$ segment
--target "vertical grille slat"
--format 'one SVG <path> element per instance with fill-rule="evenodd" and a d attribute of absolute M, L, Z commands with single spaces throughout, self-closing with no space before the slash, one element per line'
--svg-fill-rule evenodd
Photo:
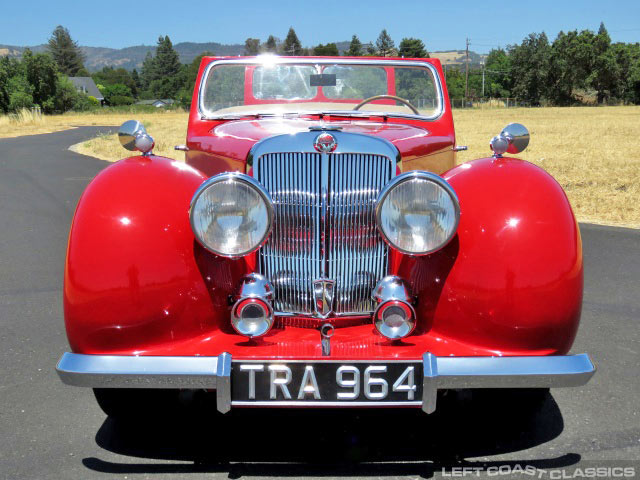
<path fill-rule="evenodd" d="M 334 314 L 339 315 L 371 313 L 375 307 L 369 296 L 376 283 L 388 272 L 388 248 L 379 236 L 375 223 L 375 201 L 379 192 L 395 173 L 392 162 L 387 156 L 363 154 L 335 154 L 297 153 L 266 153 L 255 160 L 254 175 L 271 194 L 274 205 L 275 218 L 271 236 L 259 253 L 259 271 L 273 282 L 275 290 L 274 307 L 277 313 L 314 315 L 313 280 L 327 278 L 335 281 Z"/>

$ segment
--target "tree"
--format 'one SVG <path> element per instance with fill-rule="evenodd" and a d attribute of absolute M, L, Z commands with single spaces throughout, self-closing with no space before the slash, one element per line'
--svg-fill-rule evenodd
<path fill-rule="evenodd" d="M 293 28 L 294 27 L 290 27 L 284 42 L 282 46 L 282 52 L 286 55 L 300 56 L 302 53 L 302 46 Z"/>
<path fill-rule="evenodd" d="M 73 41 L 67 29 L 59 25 L 54 30 L 48 42 L 48 50 L 57 65 L 60 72 L 69 76 L 76 76 L 81 69 L 84 70 L 83 62 L 84 60 L 84 55 L 78 46 L 77 42 Z"/>
<path fill-rule="evenodd" d="M 491 50 L 485 60 L 485 95 L 491 97 L 509 97 L 511 94 L 512 83 L 511 70 L 511 61 L 505 50 L 500 48 Z"/>
<path fill-rule="evenodd" d="M 446 79 L 446 84 L 450 99 L 454 99 L 464 97 L 465 93 L 465 77 L 458 67 L 454 67 L 447 70 Z"/>
<path fill-rule="evenodd" d="M 403 38 L 399 46 L 399 53 L 402 57 L 411 58 L 425 58 L 429 56 L 429 54 L 425 47 L 424 43 L 420 39 L 414 38 Z"/>
<path fill-rule="evenodd" d="M 134 97 L 137 96 L 138 85 L 133 77 L 133 72 L 129 73 L 125 68 L 115 68 L 111 66 L 106 66 L 100 71 L 93 74 L 92 77 L 96 84 L 108 85 L 123 84 L 127 86 L 130 90 L 130 92 Z M 137 72 L 134 69 L 134 71 L 137 76 Z"/>
<path fill-rule="evenodd" d="M 135 91 L 133 92 L 136 92 L 142 89 L 142 81 L 138 72 L 135 68 L 134 68 L 131 73 L 131 78 L 134 83 L 135 87 Z"/>
<path fill-rule="evenodd" d="M 608 95 L 610 97 L 615 90 L 620 74 L 620 67 L 617 63 L 615 53 L 611 48 L 611 41 L 607 31 L 603 23 L 601 23 L 597 34 L 593 39 L 593 61 L 588 79 L 588 84 L 596 90 L 598 103 L 602 103 Z"/>
<path fill-rule="evenodd" d="M 264 51 L 272 53 L 276 53 L 277 51 L 277 42 L 276 38 L 272 35 L 269 35 L 269 36 L 266 43 L 264 44 L 263 49 Z"/>
<path fill-rule="evenodd" d="M 319 56 L 339 56 L 339 52 L 336 43 L 327 43 L 326 45 L 320 44 L 313 49 L 314 55 Z"/>
<path fill-rule="evenodd" d="M 155 57 L 148 53 L 143 63 L 142 72 L 142 79 L 143 87 L 148 91 L 146 95 L 150 95 L 159 98 L 173 98 L 185 82 L 185 77 L 183 68 L 179 61 L 179 56 L 173 47 L 169 36 L 160 36 L 158 40 Z"/>
<path fill-rule="evenodd" d="M 168 35 L 163 38 L 161 35 L 159 38 L 154 60 L 156 71 L 156 75 L 161 78 L 171 77 L 177 75 L 181 69 L 181 65 L 178 54 L 177 54 Z"/>
<path fill-rule="evenodd" d="M 348 50 L 344 52 L 344 55 L 349 56 L 363 56 L 363 48 L 362 44 L 357 35 L 353 35 Z"/>
<path fill-rule="evenodd" d="M 547 81 L 549 72 L 550 46 L 546 35 L 544 32 L 540 34 L 531 33 L 524 39 L 520 45 L 513 45 L 508 47 L 509 56 L 511 60 L 513 77 L 513 95 L 529 102 L 533 105 L 539 105 L 541 101 L 547 92 Z"/>
<path fill-rule="evenodd" d="M 247 56 L 252 56 L 257 55 L 259 54 L 260 46 L 260 40 L 256 38 L 247 38 L 245 41 L 245 47 L 244 54 Z"/>
<path fill-rule="evenodd" d="M 391 56 L 395 53 L 395 45 L 389 34 L 387 33 L 386 29 L 383 29 L 380 34 L 376 42 L 377 54 L 384 57 Z"/>
<path fill-rule="evenodd" d="M 82 98 L 87 96 L 78 91 L 68 77 L 59 73 L 56 84 L 56 92 L 54 98 L 54 108 L 57 113 L 63 113 L 73 109 L 82 102 Z"/>
<path fill-rule="evenodd" d="M 194 90 L 201 62 L 203 57 L 213 55 L 213 52 L 206 51 L 194 58 L 194 59 L 186 68 L 186 79 L 183 88 L 178 93 L 178 99 L 180 104 L 185 108 L 190 109 L 192 97 Z"/>
<path fill-rule="evenodd" d="M 113 85 L 104 86 L 101 90 L 101 92 L 104 96 L 107 103 L 112 106 L 124 105 L 128 105 L 134 103 L 135 99 L 134 99 L 130 88 L 123 84 L 111 84 Z"/>
<path fill-rule="evenodd" d="M 583 89 L 587 87 L 587 78 L 591 72 L 594 54 L 593 47 L 593 33 L 586 30 L 579 33 L 575 30 L 565 33 L 561 31 L 553 43 L 549 52 L 549 63 L 546 93 L 547 98 L 557 105 L 568 105 L 577 102 L 575 94 L 577 89 Z"/>
<path fill-rule="evenodd" d="M 156 79 L 157 77 L 154 59 L 150 50 L 146 55 L 142 65 L 141 72 L 141 86 L 143 90 L 147 90 L 152 81 Z"/>
<path fill-rule="evenodd" d="M 26 79 L 32 89 L 33 102 L 38 105 L 47 113 L 51 113 L 55 110 L 54 99 L 58 75 L 57 65 L 49 54 L 34 54 L 28 49 L 23 52 L 23 57 Z"/>

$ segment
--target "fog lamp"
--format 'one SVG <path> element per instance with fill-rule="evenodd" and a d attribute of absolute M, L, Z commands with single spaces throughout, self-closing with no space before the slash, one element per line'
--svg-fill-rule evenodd
<path fill-rule="evenodd" d="M 232 327 L 240 334 L 251 338 L 255 337 L 259 337 L 267 333 L 271 328 L 273 324 L 273 309 L 269 303 L 259 298 L 246 298 L 238 301 L 232 309 L 231 318 Z"/>
<path fill-rule="evenodd" d="M 374 317 L 374 324 L 379 333 L 387 338 L 392 340 L 404 338 L 412 333 L 415 327 L 415 315 L 412 307 L 408 304 L 402 301 L 396 300 L 390 300 L 380 305 L 375 312 Z"/>

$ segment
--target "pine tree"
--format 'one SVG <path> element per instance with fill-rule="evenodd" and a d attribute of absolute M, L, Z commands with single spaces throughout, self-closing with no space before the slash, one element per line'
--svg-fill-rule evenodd
<path fill-rule="evenodd" d="M 264 51 L 272 53 L 275 53 L 277 50 L 277 42 L 274 36 L 270 35 L 267 40 L 267 41 L 264 45 Z"/>
<path fill-rule="evenodd" d="M 141 90 L 142 88 L 142 82 L 139 74 L 137 70 L 134 68 L 131 74 L 131 77 L 134 83 L 136 90 Z"/>
<path fill-rule="evenodd" d="M 141 79 L 141 89 L 146 90 L 150 87 L 151 82 L 157 78 L 154 60 L 152 53 L 148 51 L 143 62 L 140 75 Z"/>
<path fill-rule="evenodd" d="M 363 48 L 362 44 L 357 35 L 353 35 L 350 45 L 348 50 L 343 53 L 347 56 L 363 56 Z"/>
<path fill-rule="evenodd" d="M 161 78 L 173 77 L 179 73 L 181 69 L 181 66 L 177 52 L 173 48 L 172 43 L 168 35 L 164 37 L 160 36 L 159 38 L 154 61 L 157 75 Z"/>
<path fill-rule="evenodd" d="M 386 30 L 387 29 L 383 29 L 380 34 L 376 42 L 376 46 L 378 55 L 383 57 L 392 56 L 395 51 L 395 46 L 394 42 Z"/>
<path fill-rule="evenodd" d="M 422 40 L 415 38 L 403 38 L 399 46 L 399 54 L 404 57 L 409 58 L 425 58 L 429 56 L 429 55 Z"/>
<path fill-rule="evenodd" d="M 48 42 L 48 49 L 57 65 L 60 72 L 68 76 L 76 76 L 79 70 L 84 69 L 83 63 L 84 59 L 84 55 L 78 46 L 77 42 L 73 41 L 67 29 L 59 25 L 54 30 Z"/>
<path fill-rule="evenodd" d="M 611 39 L 602 21 L 597 34 L 593 39 L 593 62 L 591 66 L 588 82 L 597 92 L 597 99 L 598 103 L 603 103 L 606 98 L 615 90 L 621 70 L 617 63 L 615 55 L 611 48 Z"/>
<path fill-rule="evenodd" d="M 179 56 L 173 47 L 169 36 L 159 36 L 155 58 L 148 51 L 142 66 L 141 76 L 143 88 L 155 98 L 174 98 L 178 91 L 183 86 L 184 82 L 183 68 L 179 60 Z"/>
<path fill-rule="evenodd" d="M 302 52 L 302 46 L 293 28 L 294 27 L 290 27 L 282 47 L 282 50 L 285 55 L 301 56 Z"/>

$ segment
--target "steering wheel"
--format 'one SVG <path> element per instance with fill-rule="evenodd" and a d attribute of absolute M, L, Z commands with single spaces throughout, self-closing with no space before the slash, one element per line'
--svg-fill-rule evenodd
<path fill-rule="evenodd" d="M 392 95 L 376 95 L 378 96 L 373 96 L 365 99 L 358 104 L 358 105 L 353 108 L 354 111 L 359 109 L 366 104 L 373 101 L 381 99 L 390 99 L 395 100 L 405 105 L 412 110 L 414 114 L 419 115 L 421 114 L 416 107 L 412 105 L 409 101 L 400 97 Z"/>

